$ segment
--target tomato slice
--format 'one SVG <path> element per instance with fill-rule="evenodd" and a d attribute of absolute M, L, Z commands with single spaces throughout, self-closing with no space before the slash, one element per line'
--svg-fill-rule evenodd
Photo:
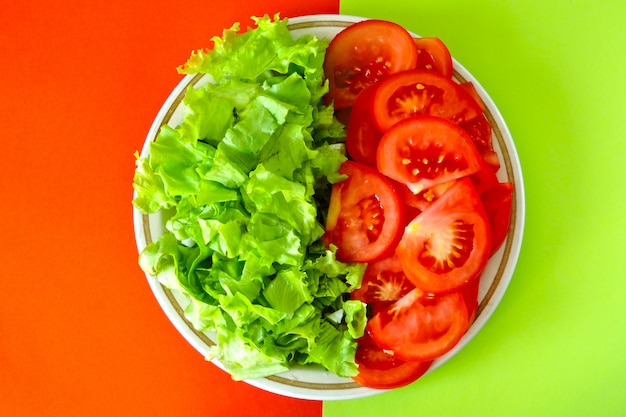
<path fill-rule="evenodd" d="M 330 43 L 326 52 L 324 64 L 324 72 L 329 82 L 328 100 L 334 102 L 334 108 L 339 109 L 352 106 L 358 94 L 367 86 L 375 83 L 392 74 L 415 67 L 417 60 L 417 50 L 413 39 L 406 29 L 399 25 L 388 21 L 378 20 L 364 20 L 348 27 L 336 35 Z"/>
<path fill-rule="evenodd" d="M 504 183 L 498 183 L 497 185 L 481 195 L 481 199 L 490 225 L 492 238 L 491 250 L 491 254 L 495 253 L 503 243 L 506 238 L 510 224 L 511 219 L 513 184 L 509 182 Z"/>
<path fill-rule="evenodd" d="M 463 297 L 468 313 L 468 327 L 473 323 L 476 317 L 478 306 L 478 298 L 480 282 L 480 276 L 476 279 L 475 279 L 461 288 L 461 293 Z"/>
<path fill-rule="evenodd" d="M 451 55 L 448 48 L 441 39 L 434 37 L 423 37 L 414 39 L 417 49 L 418 57 L 416 67 L 416 69 L 422 69 L 436 71 L 447 77 L 451 78 L 453 74 L 453 64 Z"/>
<path fill-rule="evenodd" d="M 385 351 L 376 344 L 367 333 L 363 337 L 358 340 L 358 345 L 355 360 L 358 365 L 359 373 L 351 379 L 363 386 L 374 389 L 390 389 L 397 388 L 408 385 L 418 379 L 427 372 L 431 365 L 432 361 L 419 362 L 415 361 L 406 362 L 399 359 L 392 354 Z"/>
<path fill-rule="evenodd" d="M 406 278 L 399 259 L 393 252 L 390 256 L 374 262 L 369 262 L 365 271 L 360 288 L 356 289 L 351 292 L 351 299 L 356 300 L 360 300 L 368 305 L 368 317 L 372 316 L 378 312 L 387 308 L 394 302 L 400 299 L 414 288 L 412 282 Z"/>
<path fill-rule="evenodd" d="M 476 89 L 474 84 L 470 81 L 466 81 L 459 84 L 459 86 L 467 91 L 477 103 L 480 107 L 483 112 L 486 110 L 486 106 L 483 100 L 478 93 Z"/>
<path fill-rule="evenodd" d="M 366 87 L 358 96 L 352 108 L 351 115 L 348 125 L 346 135 L 346 149 L 350 157 L 356 161 L 371 166 L 376 167 L 376 150 L 382 134 L 377 128 L 373 121 L 372 108 L 372 101 L 376 85 Z"/>
<path fill-rule="evenodd" d="M 492 126 L 484 114 L 460 125 L 470 136 L 483 160 L 489 165 L 494 172 L 498 171 L 500 167 L 500 162 L 499 157 L 495 151 L 493 146 L 492 135 Z"/>
<path fill-rule="evenodd" d="M 363 276 L 361 287 L 351 292 L 351 298 L 368 304 L 378 302 L 390 302 L 397 301 L 414 288 L 414 285 L 406 278 L 400 260 L 394 254 L 383 259 L 368 264 Z"/>
<path fill-rule="evenodd" d="M 458 124 L 472 119 L 481 114 L 482 110 L 470 94 L 451 79 L 434 71 L 424 70 L 410 70 L 391 75 L 380 82 L 376 90 L 374 101 L 374 117 L 377 127 L 384 132 L 399 121 L 414 115 L 430 115 L 444 118 Z"/>
<path fill-rule="evenodd" d="M 323 240 L 328 245 L 332 244 L 337 246 L 337 259 L 348 262 L 370 262 L 384 257 L 393 251 L 402 235 L 402 227 L 404 223 L 404 208 L 391 181 L 374 169 L 362 164 L 352 161 L 345 161 L 338 172 L 347 175 L 346 179 L 333 185 L 326 224 L 326 230 Z"/>
<path fill-rule="evenodd" d="M 480 198 L 469 178 L 464 178 L 459 180 L 442 196 L 409 223 L 395 252 L 400 259 L 405 273 L 415 286 L 427 292 L 440 293 L 453 291 L 477 278 L 482 271 L 490 255 L 491 241 L 491 230 Z"/>
<path fill-rule="evenodd" d="M 351 116 L 352 111 L 352 107 L 347 107 L 349 108 L 340 109 L 335 111 L 334 114 L 336 119 L 345 126 L 348 127 Z"/>
<path fill-rule="evenodd" d="M 367 328 L 372 338 L 381 348 L 393 352 L 394 357 L 407 361 L 427 361 L 440 357 L 454 347 L 466 331 L 468 326 L 468 313 L 462 295 L 458 291 L 440 295 L 425 292 L 417 287 L 386 310 L 378 313 L 368 321 Z"/>
<path fill-rule="evenodd" d="M 447 120 L 432 116 L 414 116 L 401 121 L 385 132 L 379 143 L 377 151 L 377 166 L 380 172 L 399 182 L 406 184 L 414 194 L 433 186 L 472 174 L 480 169 L 480 157 L 469 135 L 457 125 Z"/>
<path fill-rule="evenodd" d="M 483 160 L 491 167 L 494 172 L 498 171 L 500 167 L 499 157 L 494 149 L 492 141 L 492 128 L 491 124 L 484 113 L 486 106 L 483 100 L 478 93 L 474 85 L 471 81 L 467 81 L 459 85 L 470 94 L 483 111 L 479 116 L 467 121 L 460 123 L 461 127 L 466 130 L 474 142 L 477 149 Z"/>

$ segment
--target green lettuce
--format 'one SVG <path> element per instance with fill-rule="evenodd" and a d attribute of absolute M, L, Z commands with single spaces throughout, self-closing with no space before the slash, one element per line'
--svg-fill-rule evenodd
<path fill-rule="evenodd" d="M 356 341 L 363 333 L 366 321 L 365 304 L 349 300 L 348 293 L 360 286 L 365 265 L 338 262 L 333 248 L 327 248 L 321 241 L 331 185 L 342 178 L 337 171 L 346 158 L 338 144 L 345 140 L 345 129 L 334 117 L 333 108 L 321 101 L 328 89 L 322 67 L 328 40 L 307 36 L 293 39 L 285 20 L 277 16 L 254 18 L 255 26 L 242 32 L 238 23 L 213 40 L 214 48 L 196 51 L 178 70 L 184 74 L 204 74 L 211 81 L 198 87 L 189 87 L 182 102 L 186 111 L 179 126 L 162 126 L 146 157 L 138 157 L 133 184 L 136 194 L 132 204 L 143 213 L 167 212 L 164 234 L 141 251 L 139 265 L 167 287 L 187 295 L 191 300 L 184 315 L 198 330 L 214 333 L 216 341 L 207 359 L 218 358 L 235 380 L 257 378 L 285 371 L 294 366 L 316 364 L 345 377 L 357 374 L 355 361 Z"/>

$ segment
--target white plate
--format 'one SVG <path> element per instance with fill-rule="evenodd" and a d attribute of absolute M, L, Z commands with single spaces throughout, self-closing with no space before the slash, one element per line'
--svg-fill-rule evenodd
<path fill-rule="evenodd" d="M 522 173 L 517 153 L 508 128 L 494 103 L 476 79 L 454 59 L 454 76 L 459 82 L 472 81 L 487 107 L 485 113 L 493 127 L 493 145 L 501 160 L 502 166 L 498 173 L 499 180 L 514 183 L 511 225 L 505 242 L 496 254 L 490 259 L 482 276 L 479 291 L 479 305 L 475 321 L 457 346 L 444 356 L 435 361 L 428 372 L 435 370 L 462 349 L 477 333 L 491 316 L 504 294 L 512 276 L 518 257 L 522 239 L 524 219 L 524 201 Z M 319 400 L 332 400 L 358 398 L 383 392 L 362 387 L 350 380 L 319 369 L 295 369 L 278 375 L 245 382 L 267 391 L 295 398 Z M 206 356 L 210 346 L 214 344 L 209 335 L 195 330 L 185 318 L 183 313 L 188 302 L 185 297 L 166 288 L 151 276 L 147 276 L 149 284 L 158 302 L 169 319 L 186 340 L 201 354 Z M 149 144 L 154 140 L 161 126 L 167 124 L 174 127 L 181 121 L 184 110 L 181 103 L 187 86 L 205 83 L 202 76 L 188 76 L 183 78 L 167 99 L 154 121 L 148 134 L 141 153 L 142 158 L 148 154 Z M 365 18 L 343 15 L 312 15 L 289 19 L 289 27 L 294 37 L 309 34 L 330 39 L 347 26 Z M 159 214 L 145 215 L 134 209 L 134 228 L 139 252 L 164 232 L 163 219 Z M 218 361 L 212 361 L 219 367 L 225 369 Z"/>

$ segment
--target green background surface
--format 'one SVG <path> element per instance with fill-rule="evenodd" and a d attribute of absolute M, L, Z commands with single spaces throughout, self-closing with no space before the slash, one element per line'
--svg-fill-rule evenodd
<path fill-rule="evenodd" d="M 341 0 L 341 13 L 396 21 L 421 36 L 439 36 L 449 47 L 453 56 L 477 78 L 498 106 L 508 124 L 517 147 L 523 171 L 526 200 L 526 225 L 519 263 L 504 298 L 488 323 L 466 348 L 441 368 L 408 387 L 358 400 L 324 402 L 323 417 L 384 416 L 626 416 L 626 217 L 624 213 L 626 142 L 626 3 L 621 0 L 590 1 L 544 0 L 413 1 L 405 0 Z"/>

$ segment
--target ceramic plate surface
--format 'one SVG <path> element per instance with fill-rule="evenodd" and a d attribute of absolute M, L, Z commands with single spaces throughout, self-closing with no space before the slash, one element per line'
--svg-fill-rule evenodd
<path fill-rule="evenodd" d="M 523 178 L 517 153 L 509 131 L 495 104 L 477 80 L 457 61 L 453 59 L 455 79 L 460 82 L 472 81 L 486 106 L 485 114 L 493 126 L 493 145 L 500 158 L 502 166 L 498 173 L 501 182 L 512 182 L 514 186 L 511 223 L 506 240 L 499 250 L 489 261 L 483 273 L 479 290 L 479 304 L 476 318 L 468 331 L 454 349 L 435 361 L 428 372 L 432 372 L 461 350 L 477 333 L 491 316 L 504 294 L 512 276 L 518 258 L 523 234 L 524 212 Z M 350 380 L 320 369 L 305 368 L 292 370 L 275 376 L 245 381 L 250 384 L 267 391 L 295 398 L 319 400 L 334 400 L 364 397 L 382 392 L 362 387 Z M 179 293 L 174 292 L 163 286 L 152 276 L 146 277 L 157 300 L 168 318 L 185 339 L 201 354 L 206 356 L 210 346 L 215 345 L 210 335 L 195 330 L 183 315 L 189 301 Z M 172 91 L 152 124 L 141 153 L 142 158 L 148 154 L 150 142 L 154 140 L 161 126 L 165 124 L 175 127 L 179 124 L 184 113 L 182 102 L 186 89 L 190 86 L 198 86 L 207 81 L 201 76 L 187 75 Z M 294 37 L 309 34 L 330 39 L 343 29 L 364 18 L 342 15 L 313 15 L 289 19 L 289 27 Z M 136 240 L 139 253 L 149 243 L 157 239 L 164 231 L 164 219 L 160 213 L 145 215 L 134 209 L 133 215 Z M 225 369 L 218 361 L 212 361 L 219 367 Z"/>

